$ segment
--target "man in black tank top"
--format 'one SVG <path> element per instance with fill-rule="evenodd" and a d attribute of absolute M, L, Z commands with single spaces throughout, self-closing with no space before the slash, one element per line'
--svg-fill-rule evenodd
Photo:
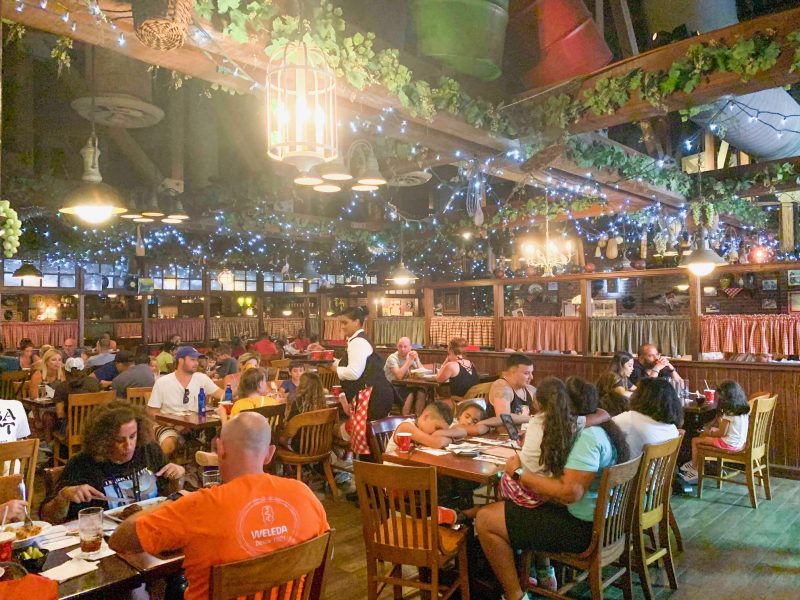
<path fill-rule="evenodd" d="M 530 358 L 522 354 L 513 354 L 507 359 L 506 369 L 498 380 L 493 383 L 489 393 L 489 400 L 487 408 L 487 417 L 493 417 L 502 414 L 511 414 L 514 422 L 518 424 L 527 423 L 536 410 L 534 399 L 536 390 L 530 383 L 533 371 L 533 363 Z"/>

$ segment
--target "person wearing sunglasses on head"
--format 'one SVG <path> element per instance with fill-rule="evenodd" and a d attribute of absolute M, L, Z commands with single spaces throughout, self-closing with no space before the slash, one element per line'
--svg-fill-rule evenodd
<path fill-rule="evenodd" d="M 147 412 L 152 418 L 160 413 L 169 414 L 183 413 L 188 411 L 197 413 L 198 408 L 198 394 L 203 388 L 207 401 L 213 398 L 220 401 L 224 392 L 207 375 L 198 372 L 198 358 L 202 355 L 195 348 L 188 346 L 178 348 L 175 356 L 177 364 L 175 371 L 156 380 L 148 403 Z M 156 429 L 155 436 L 165 456 L 172 457 L 182 441 L 182 430 L 172 426 L 161 426 Z"/>

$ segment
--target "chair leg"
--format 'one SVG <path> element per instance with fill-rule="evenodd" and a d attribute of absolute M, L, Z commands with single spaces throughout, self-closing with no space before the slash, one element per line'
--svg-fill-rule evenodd
<path fill-rule="evenodd" d="M 632 585 L 633 585 L 632 562 L 632 558 L 631 543 L 629 542 L 627 546 L 627 550 L 622 554 L 622 566 L 625 570 L 624 574 L 622 575 L 620 584 L 622 588 L 623 596 L 624 600 L 632 600 L 633 596 Z"/>
<path fill-rule="evenodd" d="M 470 600 L 469 589 L 468 557 L 467 552 L 467 544 L 463 543 L 460 548 L 458 558 L 459 580 L 460 596 L 462 600 Z"/>
<path fill-rule="evenodd" d="M 595 561 L 589 568 L 588 573 L 590 587 L 593 600 L 603 600 L 602 570 L 599 561 L 599 556 L 596 563 Z"/>
<path fill-rule="evenodd" d="M 635 531 L 633 535 L 633 556 L 632 560 L 635 569 L 639 577 L 643 593 L 646 600 L 653 600 L 653 592 L 646 561 L 647 554 L 645 544 L 645 535 L 643 531 Z"/>
<path fill-rule="evenodd" d="M 771 490 L 770 475 L 769 469 L 770 469 L 768 461 L 765 456 L 762 472 L 762 477 L 765 493 L 766 500 L 772 500 Z"/>
<path fill-rule="evenodd" d="M 745 473 L 746 475 L 746 482 L 752 507 L 752 508 L 756 509 L 758 507 L 757 492 L 755 487 L 755 483 L 754 468 L 752 462 L 746 467 Z"/>
<path fill-rule="evenodd" d="M 703 484 L 705 464 L 705 458 L 702 453 L 698 455 L 699 468 L 698 471 L 697 494 L 698 499 L 702 499 Z"/>
<path fill-rule="evenodd" d="M 368 583 L 367 596 L 368 600 L 376 600 L 378 596 L 377 575 L 377 564 L 375 560 L 368 558 L 367 565 L 367 585 Z"/>
<path fill-rule="evenodd" d="M 529 551 L 523 551 L 520 560 L 520 569 L 519 573 L 520 579 L 520 586 L 524 593 L 529 589 L 529 580 L 532 561 L 533 553 Z"/>
<path fill-rule="evenodd" d="M 717 489 L 722 491 L 722 487 L 723 481 L 722 482 L 723 471 L 723 461 L 720 457 L 717 460 L 717 471 L 719 479 L 717 479 Z"/>
<path fill-rule="evenodd" d="M 674 534 L 676 546 L 677 551 L 682 552 L 684 551 L 684 547 L 681 533 L 673 512 L 672 508 L 670 505 L 669 514 L 669 524 L 670 528 Z"/>
<path fill-rule="evenodd" d="M 302 481 L 302 465 L 298 463 L 295 466 L 296 473 L 296 477 L 298 481 Z"/>
<path fill-rule="evenodd" d="M 672 546 L 669 533 L 670 529 L 669 517 L 673 515 L 670 508 L 669 514 L 666 518 L 662 518 L 659 528 L 659 538 L 660 546 L 667 551 L 663 559 L 670 586 L 673 589 L 678 589 L 678 585 L 675 570 L 672 552 Z"/>
<path fill-rule="evenodd" d="M 323 467 L 327 481 L 331 489 L 332 494 L 334 499 L 338 499 L 339 495 L 339 491 L 334 478 L 329 460 L 326 459 L 323 463 Z"/>

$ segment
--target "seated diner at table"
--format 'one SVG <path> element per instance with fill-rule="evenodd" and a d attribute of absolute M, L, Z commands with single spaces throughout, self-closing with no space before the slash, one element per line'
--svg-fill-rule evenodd
<path fill-rule="evenodd" d="M 164 374 L 168 373 L 174 369 L 174 363 L 177 346 L 171 342 L 165 342 L 162 346 L 160 353 L 156 356 L 156 360 L 159 374 Z"/>
<path fill-rule="evenodd" d="M 224 423 L 231 417 L 238 415 L 241 411 L 267 406 L 271 406 L 284 403 L 270 394 L 267 370 L 262 367 L 248 368 L 241 375 L 236 395 L 237 399 L 231 408 L 231 412 L 229 416 L 224 405 L 217 406 L 216 413 Z"/>
<path fill-rule="evenodd" d="M 194 347 L 182 346 L 176 352 L 176 368 L 174 372 L 160 377 L 155 381 L 147 407 L 148 414 L 155 419 L 159 413 L 176 414 L 187 412 L 198 413 L 198 394 L 201 389 L 205 391 L 207 406 L 211 407 L 211 399 L 221 400 L 224 392 L 207 375 L 196 372 L 199 353 Z M 158 426 L 155 433 L 156 440 L 167 457 L 171 457 L 183 440 L 182 433 L 176 426 Z"/>
<path fill-rule="evenodd" d="M 87 366 L 91 368 L 96 368 L 113 361 L 115 356 L 111 347 L 111 339 L 106 337 L 102 337 L 97 340 L 95 348 L 96 353 L 88 358 Z"/>
<path fill-rule="evenodd" d="M 525 424 L 536 411 L 535 398 L 536 388 L 530 384 L 533 372 L 533 361 L 527 356 L 520 353 L 513 353 L 506 360 L 506 368 L 498 379 L 493 382 L 488 395 L 487 416 L 492 417 L 510 413 L 515 424 Z"/>
<path fill-rule="evenodd" d="M 316 352 L 325 351 L 325 347 L 319 343 L 319 335 L 311 335 L 309 339 L 309 343 L 305 350 L 308 352 Z"/>
<path fill-rule="evenodd" d="M 223 378 L 231 374 L 238 372 L 239 366 L 237 359 L 231 356 L 232 349 L 230 344 L 226 343 L 221 343 L 216 350 L 214 354 L 216 362 L 215 374 L 217 378 Z"/>
<path fill-rule="evenodd" d="M 230 384 L 234 397 L 238 397 L 237 395 L 241 376 L 244 371 L 252 368 L 259 367 L 260 363 L 260 357 L 257 353 L 247 352 L 242 354 L 237 358 L 238 368 L 236 372 L 226 375 L 223 379 L 223 390 L 227 388 Z"/>
<path fill-rule="evenodd" d="M 634 357 L 628 352 L 617 352 L 612 358 L 607 372 L 600 376 L 597 383 L 601 406 L 613 416 L 629 410 L 631 397 L 636 387 L 631 382 L 630 377 L 634 367 Z"/>
<path fill-rule="evenodd" d="M 308 347 L 311 343 L 309 338 L 307 337 L 304 329 L 299 329 L 295 338 L 289 344 L 298 352 L 306 352 Z"/>
<path fill-rule="evenodd" d="M 155 381 L 155 377 L 150 367 L 150 357 L 144 353 L 139 353 L 134 356 L 130 355 L 131 353 L 124 351 L 120 351 L 117 355 L 115 362 L 118 370 L 118 374 L 112 381 L 112 387 L 119 398 L 127 398 L 127 388 L 153 387 Z"/>
<path fill-rule="evenodd" d="M 81 357 L 83 353 L 82 350 L 77 348 L 76 340 L 70 337 L 65 339 L 62 344 L 61 353 L 62 357 L 62 361 L 66 361 L 66 359 L 74 357 Z"/>
<path fill-rule="evenodd" d="M 277 345 L 272 340 L 268 334 L 265 333 L 259 336 L 258 340 L 252 343 L 252 351 L 258 352 L 264 360 L 268 360 L 280 357 L 280 353 Z"/>
<path fill-rule="evenodd" d="M 423 368 L 417 352 L 411 348 L 411 340 L 407 337 L 402 337 L 397 341 L 396 351 L 388 356 L 384 365 L 384 372 L 386 377 L 395 387 L 403 400 L 402 415 L 410 415 L 413 407 L 415 414 L 419 415 L 424 407 L 426 398 L 425 394 L 420 390 L 409 388 L 403 385 L 402 380 L 409 377 L 411 370 Z"/>
<path fill-rule="evenodd" d="M 66 380 L 65 372 L 64 372 L 61 353 L 54 349 L 47 351 L 37 365 L 32 371 L 29 384 L 29 398 L 33 400 L 39 398 L 41 393 L 40 386 L 44 384 L 44 396 L 52 398 L 57 384 Z"/>
<path fill-rule="evenodd" d="M 646 377 L 659 377 L 672 380 L 674 382 L 681 382 L 682 379 L 670 362 L 668 358 L 661 355 L 656 345 L 650 343 L 642 345 L 639 349 L 637 358 L 634 364 L 632 372 L 629 378 L 632 385 L 637 385 L 640 379 Z"/>
<path fill-rule="evenodd" d="M 627 461 L 630 453 L 624 434 L 611 420 L 600 425 L 585 427 L 577 435 L 568 454 L 561 476 L 555 477 L 523 472 L 515 476 L 521 464 L 518 454 L 508 460 L 504 469 L 506 475 L 547 501 L 533 508 L 527 508 L 507 500 L 491 504 L 480 510 L 475 520 L 478 537 L 485 554 L 503 589 L 503 598 L 517 600 L 527 597 L 522 591 L 515 561 L 515 552 L 528 550 L 546 552 L 583 552 L 591 541 L 595 506 L 602 470 L 608 466 Z M 582 397 L 570 395 L 571 412 L 576 415 L 591 415 L 598 409 L 596 390 Z M 588 384 L 582 388 L 590 389 Z"/>
<path fill-rule="evenodd" d="M 641 456 L 644 445 L 664 443 L 679 436 L 678 428 L 683 426 L 684 412 L 682 403 L 672 385 L 664 379 L 645 378 L 640 381 L 639 386 L 631 398 L 631 409 L 614 416 L 613 420 L 625 434 L 631 453 L 631 457 Z"/>
<path fill-rule="evenodd" d="M 288 370 L 289 378 L 281 382 L 280 386 L 278 388 L 278 392 L 281 398 L 285 399 L 291 396 L 297 388 L 300 382 L 301 377 L 305 371 L 305 366 L 303 363 L 292 361 L 289 366 Z"/>
<path fill-rule="evenodd" d="M 19 353 L 18 357 L 20 368 L 23 370 L 28 370 L 41 360 L 41 357 L 35 354 L 34 350 L 34 346 L 31 340 L 27 338 L 24 338 L 19 341 L 18 347 Z"/>
<path fill-rule="evenodd" d="M 480 382 L 479 375 L 476 367 L 468 360 L 463 357 L 464 349 L 469 343 L 465 338 L 453 338 L 449 341 L 447 355 L 444 362 L 436 375 L 436 381 L 440 383 L 449 382 L 450 395 L 464 398 L 469 389 Z"/>
<path fill-rule="evenodd" d="M 40 510 L 42 519 L 53 524 L 76 519 L 80 510 L 92 506 L 108 509 L 159 496 L 165 496 L 177 489 L 184 474 L 184 467 L 167 462 L 159 447 L 152 439 L 153 424 L 141 409 L 126 402 L 115 400 L 94 409 L 87 420 L 83 434 L 82 451 L 69 459 L 55 489 L 44 500 Z"/>
<path fill-rule="evenodd" d="M 302 482 L 265 473 L 264 466 L 269 463 L 274 452 L 269 424 L 263 416 L 249 411 L 224 424 L 217 440 L 217 454 L 222 484 L 199 490 L 150 510 L 140 511 L 122 522 L 109 540 L 109 546 L 119 553 L 146 552 L 155 555 L 168 550 L 182 550 L 188 587 L 182 596 L 186 600 L 206 600 L 209 596 L 210 566 L 235 562 L 278 550 L 315 538 L 329 530 L 325 509 L 313 492 Z"/>
<path fill-rule="evenodd" d="M 21 370 L 19 358 L 10 354 L 5 353 L 5 347 L 1 339 L 0 341 L 0 373 L 10 371 L 17 371 Z"/>

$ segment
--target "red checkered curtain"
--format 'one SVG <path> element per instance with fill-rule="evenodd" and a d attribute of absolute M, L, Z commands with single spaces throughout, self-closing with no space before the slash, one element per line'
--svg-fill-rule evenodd
<path fill-rule="evenodd" d="M 754 353 L 765 353 L 785 355 L 800 353 L 800 315 L 705 315 L 701 317 L 701 343 L 703 352 Z"/>
<path fill-rule="evenodd" d="M 452 338 L 460 337 L 466 339 L 469 345 L 474 345 L 488 347 L 495 347 L 494 317 L 432 317 L 430 330 L 431 336 L 431 344 L 436 345 L 447 345 Z"/>
<path fill-rule="evenodd" d="M 114 328 L 116 337 L 121 338 L 140 338 L 142 335 L 142 322 L 116 322 Z"/>
<path fill-rule="evenodd" d="M 502 322 L 502 347 L 525 351 L 566 351 L 579 350 L 581 346 L 582 334 L 582 325 L 580 317 L 503 317 Z"/>
<path fill-rule="evenodd" d="M 296 337 L 299 329 L 305 329 L 305 319 L 294 317 L 292 318 L 265 318 L 264 323 L 264 328 L 266 333 L 272 335 L 277 335 L 284 332 L 289 338 Z"/>
<path fill-rule="evenodd" d="M 3 342 L 6 348 L 16 348 L 21 340 L 26 338 L 30 339 L 36 348 L 46 344 L 61 347 L 65 339 L 78 337 L 78 321 L 73 322 L 45 321 L 42 322 L 3 322 L 0 328 L 2 332 Z"/>
<path fill-rule="evenodd" d="M 322 339 L 327 340 L 346 340 L 347 336 L 342 332 L 338 318 L 332 317 L 325 317 L 323 323 L 323 330 Z"/>
<path fill-rule="evenodd" d="M 176 334 L 180 336 L 182 342 L 188 342 L 201 341 L 205 340 L 205 320 L 201 318 L 178 318 L 174 319 L 154 319 L 149 322 L 150 329 L 149 336 L 150 343 L 161 343 L 169 340 L 171 336 Z"/>

